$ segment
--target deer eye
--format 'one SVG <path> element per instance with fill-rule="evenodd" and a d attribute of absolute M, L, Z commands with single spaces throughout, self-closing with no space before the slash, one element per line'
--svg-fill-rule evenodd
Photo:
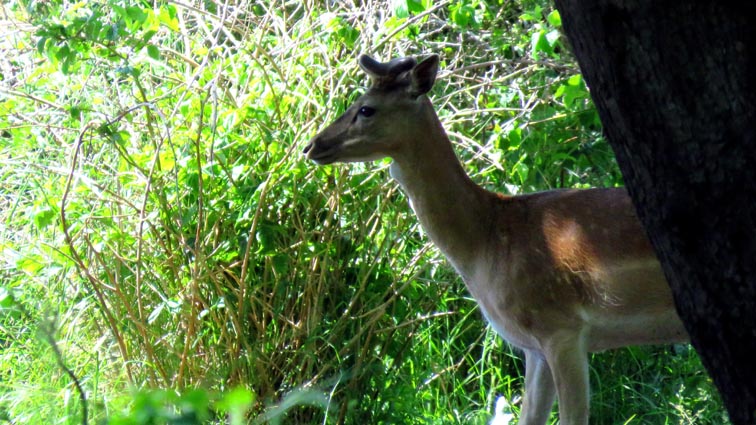
<path fill-rule="evenodd" d="M 376 110 L 374 108 L 366 106 L 362 106 L 358 111 L 358 114 L 365 117 L 370 117 L 375 114 Z"/>

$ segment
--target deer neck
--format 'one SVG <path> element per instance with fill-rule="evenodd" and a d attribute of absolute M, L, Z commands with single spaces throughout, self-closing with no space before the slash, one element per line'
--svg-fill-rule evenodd
<path fill-rule="evenodd" d="M 474 183 L 464 171 L 440 122 L 431 108 L 432 116 L 428 125 L 418 132 L 414 151 L 395 156 L 390 168 L 391 176 L 397 180 L 408 197 L 421 225 L 430 238 L 456 269 L 466 280 L 474 275 L 476 264 L 481 258 L 481 249 L 485 249 L 492 222 L 490 201 L 491 194 Z"/>

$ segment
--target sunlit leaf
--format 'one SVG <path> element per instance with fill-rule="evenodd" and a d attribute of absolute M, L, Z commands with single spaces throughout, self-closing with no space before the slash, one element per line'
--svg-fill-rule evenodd
<path fill-rule="evenodd" d="M 552 46 L 547 37 L 547 32 L 544 30 L 540 30 L 533 33 L 531 37 L 531 54 L 533 58 L 538 58 L 539 53 L 543 53 L 547 55 L 551 55 L 553 53 Z"/>
<path fill-rule="evenodd" d="M 546 18 L 547 20 L 552 26 L 557 27 L 561 27 L 561 17 L 558 11 L 559 10 L 554 9 L 553 11 L 548 14 Z"/>

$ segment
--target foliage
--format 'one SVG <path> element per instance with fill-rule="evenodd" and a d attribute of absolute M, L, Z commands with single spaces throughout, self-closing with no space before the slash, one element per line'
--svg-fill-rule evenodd
<path fill-rule="evenodd" d="M 77 376 L 88 399 L 87 419 L 114 423 L 193 423 L 218 420 L 296 423 L 485 423 L 499 394 L 517 405 L 522 363 L 485 325 L 459 279 L 423 236 L 400 191 L 385 173 L 386 163 L 314 168 L 298 155 L 306 139 L 341 113 L 365 81 L 354 64 L 358 52 L 369 52 L 381 57 L 438 52 L 445 69 L 432 96 L 472 178 L 493 190 L 517 193 L 556 187 L 621 186 L 620 177 L 584 83 L 561 36 L 559 15 L 545 1 L 415 0 L 355 2 L 133 2 L 115 0 L 30 2 L 15 0 L 2 5 L 9 24 L 0 44 L 0 158 L 3 164 L 0 179 L 0 348 L 0 417 L 14 423 L 82 423 L 78 392 L 60 362 Z M 598 423 L 644 422 L 722 423 L 722 409 L 711 385 L 690 348 L 638 348 L 598 355 L 593 363 L 594 417 Z"/>

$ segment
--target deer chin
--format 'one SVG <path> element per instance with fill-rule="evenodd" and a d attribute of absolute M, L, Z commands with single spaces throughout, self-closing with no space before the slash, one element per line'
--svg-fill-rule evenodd
<path fill-rule="evenodd" d="M 382 159 L 386 156 L 377 154 L 366 156 L 351 156 L 339 151 L 335 151 L 333 152 L 323 152 L 308 158 L 318 165 L 327 165 L 335 163 L 349 163 L 370 162 Z"/>
<path fill-rule="evenodd" d="M 331 164 L 338 161 L 337 156 L 335 152 L 323 152 L 316 155 L 310 155 L 309 158 L 311 160 L 316 164 L 321 166 Z"/>

